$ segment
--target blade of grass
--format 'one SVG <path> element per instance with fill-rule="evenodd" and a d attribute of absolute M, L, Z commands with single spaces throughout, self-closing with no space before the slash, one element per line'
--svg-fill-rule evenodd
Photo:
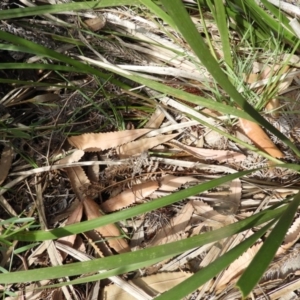
<path fill-rule="evenodd" d="M 225 114 L 230 114 L 250 120 L 255 121 L 251 116 L 244 112 L 233 107 L 231 107 L 222 103 L 217 103 L 207 99 L 193 95 L 151 80 L 143 78 L 126 71 L 104 64 L 106 69 L 132 80 L 150 87 L 159 91 L 190 102 L 198 105 L 202 105 L 212 109 L 215 109 Z M 129 89 L 126 85 L 114 79 L 111 79 L 111 76 L 103 73 L 88 65 L 64 55 L 27 40 L 21 38 L 0 30 L 0 38 L 19 45 L 29 49 L 28 51 L 33 51 L 37 55 L 51 58 L 65 63 L 71 65 L 76 68 L 78 73 L 79 72 L 95 75 L 105 80 L 109 80 L 113 83 L 125 89 Z M 42 64 L 27 64 L 27 69 L 37 69 Z M 89 59 L 85 59 L 89 62 L 94 62 L 96 65 L 103 66 L 100 62 Z M 7 64 L 0 64 L 4 67 L 11 68 L 13 65 Z M 26 64 L 20 64 L 20 68 L 26 68 Z M 14 64 L 17 69 L 19 64 Z M 48 69 L 51 69 L 50 64 Z"/>
<path fill-rule="evenodd" d="M 271 131 L 274 127 L 263 118 L 262 117 L 263 123 L 255 117 L 247 112 L 235 108 L 221 103 L 214 102 L 209 99 L 207 99 L 197 96 L 192 95 L 188 93 L 159 83 L 124 71 L 117 68 L 106 65 L 106 69 L 110 70 L 125 77 L 150 87 L 159 91 L 187 101 L 213 109 L 217 110 L 225 114 L 231 114 L 246 119 L 257 122 Z M 125 89 L 129 89 L 126 85 L 114 79 L 112 79 L 110 75 L 104 74 L 88 65 L 64 55 L 42 46 L 24 39 L 18 37 L 0 30 L 0 38 L 34 50 L 36 54 L 54 59 L 76 67 L 79 72 L 90 74 L 93 74 L 111 82 Z M 295 146 L 288 140 L 287 144 L 294 150 Z M 96 64 L 102 65 L 101 63 L 90 59 L 85 59 Z M 32 68 L 36 69 L 35 64 L 28 64 L 28 69 Z M 246 101 L 246 105 L 250 106 L 255 113 L 261 118 L 261 117 Z M 26 67 L 26 64 L 21 64 L 20 67 Z M 17 63 L 15 67 L 19 67 Z M 226 75 L 220 70 L 224 76 Z"/>
<path fill-rule="evenodd" d="M 259 41 L 264 41 L 268 40 L 269 36 L 264 33 L 260 28 L 256 28 L 242 16 L 240 12 L 238 12 L 230 7 L 225 6 L 225 10 L 229 18 L 233 20 L 236 23 L 230 22 L 230 26 L 240 34 L 243 40 L 250 40 L 250 41 L 252 45 L 256 45 L 258 40 Z"/>
<path fill-rule="evenodd" d="M 207 266 L 203 268 L 189 278 L 179 284 L 175 287 L 154 299 L 160 300 L 177 299 L 182 299 L 197 289 L 211 279 L 217 275 L 223 270 L 227 267 L 240 256 L 258 240 L 261 236 L 265 234 L 268 229 L 274 224 L 276 220 L 273 220 L 266 225 L 258 231 L 233 248 L 223 255 L 212 262 Z"/>
<path fill-rule="evenodd" d="M 171 24 L 172 28 L 173 27 L 177 26 L 173 22 L 172 18 L 171 18 L 160 8 L 151 0 L 139 0 L 139 2 L 146 6 L 153 14 L 155 16 L 162 19 L 163 20 L 169 24 Z"/>
<path fill-rule="evenodd" d="M 76 279 L 75 280 L 71 280 L 67 282 L 64 282 L 56 284 L 44 286 L 43 288 L 50 288 L 59 287 L 67 285 L 71 285 L 87 283 L 89 282 L 101 280 L 109 277 L 127 273 L 136 270 L 155 264 L 161 261 L 161 259 L 151 260 L 148 259 L 147 261 L 142 261 L 144 262 L 134 264 L 126 265 L 121 268 L 117 268 L 107 271 L 105 271 L 99 274 Z M 164 258 L 167 259 L 168 257 Z"/>
<path fill-rule="evenodd" d="M 156 299 L 164 300 L 173 299 L 182 299 L 186 296 L 217 275 L 224 269 L 228 266 L 241 255 L 249 248 L 274 224 L 276 220 L 273 220 L 266 225 L 254 234 L 238 245 L 205 267 L 189 278 L 172 289 L 166 292 L 162 295 L 157 297 Z M 141 268 L 145 267 L 151 264 L 157 263 L 158 261 L 149 261 L 137 264 L 133 264 L 120 269 L 115 269 L 108 271 L 95 275 L 74 280 L 69 282 L 52 285 L 46 287 L 58 287 L 63 285 L 72 284 L 80 284 L 84 283 L 104 279 L 113 276 L 128 272 Z"/>
<path fill-rule="evenodd" d="M 271 32 L 272 31 L 276 33 L 283 38 L 287 40 L 290 44 L 294 45 L 297 41 L 297 39 L 293 33 L 289 31 L 283 26 L 282 27 L 281 23 L 259 6 L 255 1 L 249 0 L 244 0 L 245 5 L 247 8 L 247 12 L 251 13 L 253 18 L 265 32 L 266 34 L 270 34 Z"/>
<path fill-rule="evenodd" d="M 30 278 L 31 281 L 47 279 L 51 279 L 88 273 L 103 270 L 107 270 L 117 268 L 122 268 L 130 265 L 143 262 L 149 260 L 163 259 L 177 255 L 183 252 L 200 246 L 232 235 L 268 221 L 281 215 L 284 210 L 285 212 L 285 206 L 282 206 L 274 210 L 266 210 L 250 217 L 246 219 L 211 232 L 206 233 L 183 240 L 154 247 L 144 249 L 133 252 L 121 254 L 114 256 L 97 259 L 91 261 L 74 263 L 67 265 L 30 270 L 4 274 L 0 274 L 0 283 L 5 284 L 23 282 Z"/>
<path fill-rule="evenodd" d="M 245 298 L 248 295 L 256 285 L 263 274 L 271 262 L 275 255 L 277 250 L 281 244 L 293 220 L 295 214 L 300 204 L 300 191 L 294 198 L 294 199 L 288 206 L 284 213 L 280 217 L 278 222 L 269 235 L 250 264 L 244 272 L 236 284 Z"/>
<path fill-rule="evenodd" d="M 209 33 L 206 25 L 206 21 L 203 15 L 202 8 L 201 10 L 200 3 L 198 3 L 198 7 L 201 21 L 201 23 L 203 27 L 203 31 L 205 35 L 209 49 L 213 57 L 216 58 L 216 56 L 215 49 L 214 49 L 210 38 L 210 34 Z"/>
<path fill-rule="evenodd" d="M 18 8 L 6 10 L 0 10 L 0 20 L 5 20 L 24 17 L 27 16 L 32 16 L 36 15 L 38 16 L 47 13 L 54 13 L 80 10 L 84 10 L 100 8 L 116 6 L 129 5 L 138 5 L 140 1 L 136 0 L 100 0 L 96 1 L 75 2 L 62 4 L 48 5 L 44 5 L 32 7 L 22 8 Z"/>
<path fill-rule="evenodd" d="M 266 8 L 271 12 L 272 12 L 274 16 L 276 16 L 280 23 L 283 23 L 287 30 L 289 30 L 292 35 L 294 35 L 293 32 L 293 31 L 289 23 L 290 22 L 288 18 L 286 16 L 281 10 L 267 1 L 265 0 L 261 0 L 261 1 Z"/>
<path fill-rule="evenodd" d="M 142 204 L 138 206 L 108 215 L 104 216 L 100 218 L 71 225 L 61 228 L 54 229 L 48 232 L 40 231 L 34 231 L 18 233 L 11 232 L 7 232 L 2 237 L 10 240 L 14 239 L 22 241 L 41 241 L 53 239 L 73 234 L 77 234 L 83 232 L 102 226 L 130 218 L 147 212 L 156 209 L 166 206 L 191 196 L 198 194 L 215 187 L 221 184 L 250 173 L 257 169 L 254 169 L 224 176 L 185 190 L 177 192 L 171 195 L 160 198 L 159 201 L 155 201 L 148 203 Z M 292 164 L 279 165 L 284 168 L 288 168 L 299 171 L 300 166 Z M 262 211 L 262 216 L 265 214 Z"/>
<path fill-rule="evenodd" d="M 180 0 L 174 0 L 171 2 L 167 0 L 161 0 L 170 15 L 176 24 L 178 29 L 200 60 L 215 79 L 221 86 L 231 97 L 238 105 L 242 109 L 250 115 L 259 123 L 279 138 L 295 152 L 300 157 L 300 152 L 291 141 L 267 121 L 249 104 L 235 88 L 220 67 L 217 61 L 213 57 L 207 48 L 205 43 L 192 22 L 188 14 Z"/>
<path fill-rule="evenodd" d="M 34 64 L 22 63 L 0 63 L 0 68 L 3 69 L 10 69 L 14 70 L 21 69 L 28 69 L 47 70 L 52 70 L 59 71 L 72 72 L 81 73 L 77 68 L 69 66 L 58 65 L 52 64 L 46 64 L 38 63 Z M 87 73 L 85 72 L 81 72 L 83 73 Z"/>
<path fill-rule="evenodd" d="M 215 102 L 210 99 L 206 99 L 202 97 L 193 95 L 184 91 L 176 89 L 152 80 L 141 77 L 133 73 L 126 72 L 122 70 L 100 62 L 95 60 L 84 57 L 85 60 L 97 66 L 101 67 L 105 67 L 106 69 L 116 73 L 131 80 L 133 80 L 143 85 L 147 86 L 164 94 L 166 94 L 182 100 L 219 111 L 226 114 L 237 116 L 256 122 L 258 120 L 251 116 L 251 115 L 244 111 L 237 109 L 236 108 L 219 102 Z"/>
<path fill-rule="evenodd" d="M 227 21 L 225 11 L 224 5 L 222 1 L 215 1 L 215 12 L 214 14 L 215 20 L 217 24 L 221 39 L 223 53 L 224 55 L 224 60 L 228 67 L 232 69 L 233 69 L 233 63 L 231 55 L 231 47 L 229 37 L 229 33 Z"/>
<path fill-rule="evenodd" d="M 213 188 L 224 183 L 249 174 L 255 170 L 249 170 L 247 171 L 239 172 L 221 177 L 199 185 L 172 194 L 161 198 L 157 201 L 147 203 L 125 210 L 108 215 L 100 218 L 71 225 L 61 228 L 54 229 L 47 232 L 42 231 L 26 232 L 15 234 L 12 232 L 11 234 L 7 233 L 4 237 L 8 239 L 16 239 L 20 241 L 43 241 L 73 234 L 77 234 L 83 232 L 94 229 L 94 228 L 130 218 L 135 216 L 176 202 L 186 198 Z"/>

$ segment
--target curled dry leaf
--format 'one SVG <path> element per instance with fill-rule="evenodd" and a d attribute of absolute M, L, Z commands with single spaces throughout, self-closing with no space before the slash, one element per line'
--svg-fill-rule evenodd
<path fill-rule="evenodd" d="M 0 165 L 0 171 L 1 169 L 0 176 L 0 184 L 2 184 L 6 178 L 10 169 L 13 157 L 13 150 L 11 146 L 7 145 L 6 144 L 1 154 Z"/>
<path fill-rule="evenodd" d="M 148 181 L 143 183 L 135 185 L 116 196 L 108 200 L 101 205 L 102 210 L 105 212 L 110 212 L 114 211 L 119 210 L 132 204 L 139 202 L 144 199 L 150 195 L 156 190 L 160 187 L 157 181 Z"/>
<path fill-rule="evenodd" d="M 151 131 L 151 129 L 137 129 L 133 130 L 127 130 L 115 132 L 101 133 L 89 133 L 81 135 L 68 138 L 69 143 L 76 148 L 87 151 L 99 151 L 104 150 L 122 145 L 130 142 Z"/>
<path fill-rule="evenodd" d="M 171 289 L 190 277 L 193 273 L 181 272 L 164 272 L 153 275 L 145 277 L 137 278 L 129 281 L 129 283 L 132 283 L 137 286 L 151 296 L 154 297 Z M 136 298 L 130 295 L 120 287 L 116 285 L 109 285 L 104 288 L 104 292 L 101 298 L 103 300 L 135 300 Z"/>
<path fill-rule="evenodd" d="M 121 234 L 118 228 L 115 224 L 110 224 L 108 225 L 103 226 L 93 229 L 96 231 L 100 234 L 100 236 L 106 240 L 110 247 L 114 249 L 117 253 L 122 253 L 130 251 L 130 249 L 125 239 L 121 238 L 120 239 Z M 88 220 L 91 220 L 100 217 L 104 215 L 100 212 L 100 208 L 95 202 L 95 201 L 88 197 L 87 196 L 83 202 L 83 205 L 86 216 Z"/>
<path fill-rule="evenodd" d="M 172 134 L 170 135 L 163 135 L 156 137 L 147 138 L 141 139 L 138 140 L 121 146 L 117 149 L 117 153 L 121 158 L 125 158 L 133 156 L 141 153 L 150 149 L 166 142 L 176 137 L 179 134 Z"/>
<path fill-rule="evenodd" d="M 82 157 L 84 155 L 84 151 L 82 150 L 76 150 L 69 155 L 63 158 L 56 162 L 56 164 L 70 164 L 74 162 L 78 162 Z"/>
<path fill-rule="evenodd" d="M 271 140 L 268 136 L 259 125 L 251 121 L 240 118 L 239 120 L 241 128 L 245 133 L 252 141 L 258 148 L 264 151 L 270 155 L 275 158 L 282 158 L 284 155 L 276 146 Z"/>

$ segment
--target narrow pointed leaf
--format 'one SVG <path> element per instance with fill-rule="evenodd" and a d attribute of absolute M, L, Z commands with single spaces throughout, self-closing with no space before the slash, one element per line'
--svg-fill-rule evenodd
<path fill-rule="evenodd" d="M 271 262 L 277 250 L 281 244 L 293 220 L 295 214 L 300 204 L 300 191 L 294 198 L 294 199 L 289 205 L 285 212 L 283 213 L 278 222 L 256 255 L 253 260 L 237 282 L 237 287 L 239 287 L 244 297 L 246 297 L 256 285 L 263 274 Z"/>

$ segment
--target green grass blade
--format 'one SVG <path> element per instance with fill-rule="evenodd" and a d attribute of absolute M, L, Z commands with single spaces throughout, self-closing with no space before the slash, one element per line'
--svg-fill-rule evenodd
<path fill-rule="evenodd" d="M 75 72 L 80 73 L 80 69 L 79 71 L 78 68 L 67 66 L 51 64 L 47 64 L 37 63 L 33 64 L 23 63 L 0 63 L 0 68 L 3 69 L 10 69 L 15 70 L 20 69 L 24 69 L 51 70 L 60 71 L 71 72 Z"/>
<path fill-rule="evenodd" d="M 38 55 L 61 61 L 76 68 L 76 72 L 80 72 L 95 75 L 105 80 L 109 80 L 115 84 L 125 89 L 129 89 L 124 84 L 116 80 L 112 79 L 110 75 L 102 73 L 102 72 L 88 65 L 52 50 L 24 39 L 2 31 L 0 29 L 0 38 L 12 43 L 23 46 L 24 50 L 26 47 L 30 52 L 34 51 Z M 148 79 L 145 79 L 135 75 L 125 75 L 129 73 L 120 71 L 118 72 L 116 68 L 109 69 L 107 65 L 107 69 L 118 74 L 155 89 L 163 93 L 171 95 L 196 104 L 205 106 L 212 109 L 216 109 L 226 114 L 232 114 L 246 119 L 255 120 L 246 113 L 235 108 L 221 103 L 217 103 L 207 99 L 190 94 L 186 92 L 175 89 Z M 38 69 L 40 67 L 47 67 L 46 65 L 38 64 L 32 64 L 20 63 L 20 65 L 16 64 L 4 63 L 0 65 L 7 68 L 12 68 L 15 66 L 18 68 Z M 49 69 L 59 69 L 59 67 L 49 65 Z M 62 66 L 60 70 L 68 70 L 68 66 Z"/>
<path fill-rule="evenodd" d="M 241 109 L 245 111 L 255 119 L 258 123 L 266 128 L 280 139 L 294 151 L 300 157 L 300 152 L 294 144 L 284 135 L 261 116 L 238 92 L 232 84 L 224 72 L 220 68 L 218 62 L 214 59 L 190 18 L 181 1 L 177 0 L 170 1 L 166 0 L 161 0 L 169 14 L 173 19 L 182 35 L 196 54 L 203 64 L 215 79 L 232 98 L 238 105 Z"/>
<path fill-rule="evenodd" d="M 22 8 L 18 8 L 6 10 L 0 10 L 0 20 L 4 20 L 36 15 L 38 16 L 47 13 L 54 13 L 72 11 L 92 9 L 109 7 L 127 5 L 138 5 L 140 1 L 136 0 L 99 0 L 97 1 L 74 2 L 70 3 L 51 5 L 44 5 L 32 7 Z"/>
<path fill-rule="evenodd" d="M 229 31 L 223 1 L 215 1 L 215 10 L 216 20 L 221 39 L 224 56 L 224 60 L 228 67 L 232 69 L 233 69 L 233 63 L 231 53 L 231 48 L 229 36 Z"/>
<path fill-rule="evenodd" d="M 240 278 L 237 283 L 237 287 L 241 290 L 243 297 L 246 297 L 252 290 L 256 285 L 263 274 L 271 262 L 274 257 L 277 250 L 281 244 L 293 220 L 295 214 L 300 204 L 300 191 L 294 198 L 294 199 L 288 206 L 284 213 L 280 217 L 278 222 L 250 264 L 244 272 Z"/>
<path fill-rule="evenodd" d="M 235 30 L 242 36 L 244 41 L 246 39 L 250 41 L 252 45 L 256 45 L 258 40 L 259 41 L 264 41 L 268 40 L 270 36 L 266 34 L 259 28 L 254 28 L 252 24 L 243 17 L 240 12 L 237 12 L 237 11 L 226 6 L 225 8 L 226 12 L 227 13 L 229 18 L 233 20 L 230 24 L 231 27 Z"/>
<path fill-rule="evenodd" d="M 246 251 L 274 224 L 275 220 L 270 222 L 254 234 L 232 249 L 196 273 L 172 289 L 154 299 L 160 300 L 177 299 L 182 299 L 191 293 L 211 279 L 217 275 L 234 261 Z"/>
<path fill-rule="evenodd" d="M 76 68 L 78 73 L 79 72 L 90 74 L 93 74 L 105 80 L 109 80 L 113 83 L 121 87 L 126 89 L 127 87 L 126 85 L 114 79 L 111 79 L 111 76 L 109 74 L 105 74 L 93 68 L 88 65 L 76 60 L 71 58 L 66 55 L 62 54 L 50 49 L 30 41 L 0 30 L 0 38 L 9 42 L 28 49 L 28 51 L 33 51 L 37 55 L 50 58 L 60 62 L 63 62 L 72 66 Z M 28 69 L 33 68 L 34 64 L 28 64 Z"/>
<path fill-rule="evenodd" d="M 151 258 L 151 260 L 163 259 L 177 255 L 185 251 L 207 244 L 243 231 L 273 219 L 281 215 L 285 211 L 287 204 L 276 209 L 268 209 L 261 212 L 246 219 L 219 229 L 211 232 L 206 233 L 183 240 L 154 247 L 144 249 L 133 252 L 121 254 L 114 256 L 97 259 L 91 261 L 74 263 L 67 265 L 30 270 L 4 274 L 0 274 L 0 282 L 3 284 L 7 284 L 27 281 L 28 277 L 32 281 L 58 278 L 66 276 L 73 276 L 90 272 L 95 272 L 101 270 L 106 270 L 125 267 L 133 264 L 145 262 Z"/>
<path fill-rule="evenodd" d="M 292 45 L 296 43 L 298 39 L 295 36 L 292 32 L 288 30 L 284 27 L 271 15 L 259 6 L 255 1 L 251 0 L 243 0 L 247 8 L 247 12 L 250 12 L 253 18 L 265 32 L 266 34 L 270 34 L 272 32 L 276 33 L 276 34 L 285 39 Z"/>
<path fill-rule="evenodd" d="M 158 17 L 164 21 L 164 22 L 169 24 L 173 27 L 176 27 L 176 25 L 170 17 L 160 8 L 151 0 L 139 0 L 139 2 L 146 6 L 151 11 L 154 16 Z"/>
<path fill-rule="evenodd" d="M 294 36 L 293 31 L 289 23 L 289 20 L 285 14 L 278 8 L 273 5 L 267 1 L 265 0 L 261 0 L 261 1 L 266 8 L 271 12 L 272 12 L 274 16 L 276 16 L 279 21 L 283 23 L 287 30 Z"/>
<path fill-rule="evenodd" d="M 167 94 L 198 105 L 202 105 L 212 109 L 215 109 L 225 114 L 229 114 L 253 121 L 257 121 L 272 132 L 271 128 L 272 127 L 263 117 L 263 124 L 252 114 L 235 108 L 221 103 L 214 102 L 209 99 L 202 98 L 174 88 L 169 87 L 163 84 L 147 79 L 141 77 L 133 74 L 128 76 L 128 72 L 119 71 L 115 68 L 112 68 L 111 71 L 121 75 L 131 80 L 135 80 L 135 81 Z M 52 50 L 42 46 L 0 30 L 0 38 L 33 50 L 39 55 L 51 58 L 65 63 L 71 65 L 76 68 L 78 72 L 93 74 L 105 80 L 109 80 L 113 83 L 125 89 L 129 89 L 126 85 L 114 79 L 111 79 L 111 76 L 103 73 L 88 65 Z M 38 65 L 32 64 L 28 64 L 28 69 L 32 68 L 36 69 Z M 291 149 L 296 147 L 288 140 L 287 144 L 291 145 Z M 26 64 L 20 64 L 20 69 L 22 67 L 26 68 Z M 250 106 L 259 117 L 260 116 L 248 103 L 244 104 Z M 108 65 L 106 69 L 111 70 Z M 224 76 L 226 75 L 220 70 Z"/>
<path fill-rule="evenodd" d="M 46 232 L 42 231 L 32 231 L 9 235 L 9 239 L 15 239 L 21 241 L 42 241 L 79 233 L 94 229 L 94 228 L 130 218 L 174 203 L 186 198 L 213 188 L 219 185 L 251 173 L 255 170 L 249 170 L 247 171 L 239 172 L 221 177 L 199 185 L 172 194 L 161 198 L 158 201 L 154 201 L 147 203 L 128 209 L 105 216 L 104 217 L 67 226 L 63 228 L 59 228 Z"/>
<path fill-rule="evenodd" d="M 48 285 L 43 288 L 47 288 L 60 287 L 62 286 L 80 284 L 87 283 L 104 279 L 109 277 L 127 273 L 130 272 L 150 266 L 161 261 L 161 259 L 157 260 L 146 260 L 140 263 L 132 264 L 124 266 L 121 268 L 117 268 L 107 271 L 102 272 L 99 274 L 84 277 L 69 281 L 51 285 Z M 166 259 L 168 258 L 167 256 Z"/>

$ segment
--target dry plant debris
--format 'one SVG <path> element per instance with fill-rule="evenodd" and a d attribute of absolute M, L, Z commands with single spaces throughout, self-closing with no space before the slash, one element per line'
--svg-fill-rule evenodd
<path fill-rule="evenodd" d="M 3 137 L 11 142 L 1 143 L 0 172 L 0 202 L 5 211 L 1 215 L 2 221 L 11 216 L 34 216 L 40 221 L 43 213 L 46 228 L 69 225 L 151 201 L 159 201 L 160 197 L 238 170 L 268 165 L 268 161 L 240 144 L 230 141 L 226 135 L 232 134 L 275 158 L 284 158 L 292 156 L 282 143 L 256 124 L 244 119 L 231 123 L 216 111 L 181 102 L 141 86 L 142 94 L 127 91 L 108 81 L 100 87 L 106 92 L 98 93 L 99 80 L 78 73 L 63 79 L 52 72 L 33 73 L 27 70 L 16 75 L 13 71 L 3 71 L 6 76 L 28 81 L 33 77 L 38 84 L 34 87 L 5 85 L 1 91 L 0 121 L 9 123 L 13 119 L 12 127 L 19 133 L 24 129 L 24 136 L 36 124 L 36 136 L 28 141 L 23 136 L 13 135 L 14 131 Z M 21 258 L 23 262 L 16 262 L 12 247 L 1 249 L 1 268 L 11 264 L 14 271 L 88 260 L 98 257 L 110 256 L 180 240 L 226 226 L 272 204 L 277 203 L 298 191 L 298 174 L 277 168 L 255 172 L 253 177 L 238 179 L 170 206 L 139 216 L 132 220 L 100 227 L 80 235 L 74 235 L 30 247 Z M 85 57 L 80 59 L 93 63 L 98 60 L 124 71 L 133 71 L 160 81 L 169 86 L 177 86 L 194 95 L 211 94 L 212 76 L 177 53 L 185 53 L 198 62 L 189 49 L 172 42 L 155 22 L 136 16 L 134 11 L 129 12 L 120 8 L 64 16 L 60 21 L 74 24 L 74 35 L 77 44 L 83 44 Z M 245 235 L 240 234 L 199 248 L 168 261 L 143 269 L 140 274 L 109 277 L 111 283 L 99 282 L 92 286 L 79 286 L 41 291 L 35 287 L 50 285 L 52 280 L 5 287 L 0 285 L 0 290 L 15 290 L 17 295 L 30 299 L 50 298 L 57 299 L 77 299 L 88 293 L 100 299 L 150 299 L 178 284 L 242 241 L 253 233 L 250 229 Z M 299 110 L 299 57 L 281 57 L 276 64 L 254 62 L 252 71 L 244 75 L 244 85 L 258 96 L 267 92 L 271 96 L 262 108 L 266 118 L 288 137 L 299 143 L 299 121 L 297 116 L 288 114 L 293 110 Z M 273 300 L 284 296 L 284 288 L 280 294 L 273 288 L 286 282 L 292 286 L 291 276 L 299 276 L 299 216 L 290 229 L 271 266 L 254 292 L 259 300 L 266 292 Z M 262 245 L 259 241 L 216 278 L 198 289 L 197 298 L 235 299 L 236 291 L 232 286 Z M 24 28 L 17 22 L 1 23 L 2 30 L 60 51 L 66 48 L 70 55 L 79 59 L 81 54 L 74 46 L 50 39 L 49 27 L 44 28 L 42 19 L 30 20 L 42 26 L 43 33 Z M 102 40 L 78 30 L 80 16 L 92 33 L 107 28 L 108 32 Z M 6 51 L 10 60 L 33 62 L 41 59 L 25 53 Z M 60 41 L 68 35 L 67 27 L 52 26 Z M 186 117 L 184 112 L 201 120 L 220 130 L 217 132 Z M 126 121 L 123 127 L 116 121 L 118 117 Z M 274 78 L 279 81 L 275 88 L 271 83 Z M 287 287 L 289 299 L 294 296 Z M 288 181 L 290 186 L 277 186 Z M 114 30 L 122 36 L 111 35 Z M 145 107 L 141 106 L 141 99 L 145 100 Z M 37 204 L 44 206 L 36 211 Z M 9 296 L 3 299 L 17 299 Z M 209 30 L 214 30 L 211 24 Z"/>

